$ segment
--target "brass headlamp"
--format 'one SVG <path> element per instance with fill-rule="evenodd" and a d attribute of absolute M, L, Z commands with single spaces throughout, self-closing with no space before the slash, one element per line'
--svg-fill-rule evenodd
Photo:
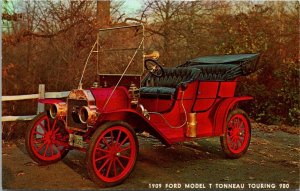
<path fill-rule="evenodd" d="M 83 123 L 94 124 L 96 121 L 98 117 L 99 113 L 97 111 L 97 107 L 95 106 L 85 106 L 81 107 L 78 114 L 80 122 Z"/>
<path fill-rule="evenodd" d="M 49 112 L 50 117 L 53 119 L 62 117 L 66 116 L 67 110 L 67 106 L 65 102 L 59 102 L 61 103 L 56 103 L 51 105 Z"/>

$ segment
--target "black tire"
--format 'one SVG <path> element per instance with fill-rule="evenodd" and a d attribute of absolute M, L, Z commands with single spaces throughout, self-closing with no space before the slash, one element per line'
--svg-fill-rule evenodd
<path fill-rule="evenodd" d="M 48 117 L 46 112 L 44 112 L 39 114 L 33 119 L 29 125 L 26 130 L 25 137 L 25 146 L 28 153 L 31 158 L 40 165 L 47 165 L 55 163 L 59 161 L 64 158 L 67 154 L 69 150 L 65 149 L 64 147 L 49 143 L 50 146 L 46 145 L 45 145 L 45 155 L 50 154 L 46 152 L 50 150 L 52 151 L 52 157 L 50 156 L 43 156 L 39 154 L 39 151 L 33 150 L 36 148 L 33 143 L 34 137 L 32 137 L 32 134 L 41 121 L 45 121 L 49 120 L 50 124 L 50 126 L 54 124 L 52 123 L 54 120 Z M 68 136 L 67 132 L 66 131 L 63 126 L 58 128 L 60 129 L 56 131 L 58 132 L 56 133 L 64 134 L 64 136 Z M 56 125 L 61 125 L 62 121 L 57 120 Z M 41 141 L 40 144 L 42 145 L 46 143 L 46 141 Z M 41 149 L 42 150 L 44 149 L 43 145 Z M 47 132 L 43 130 L 44 134 Z M 63 149 L 60 150 L 59 147 Z M 44 128 L 46 128 L 45 125 Z M 54 148 L 52 147 L 55 146 Z"/>
<path fill-rule="evenodd" d="M 86 156 L 86 162 L 87 170 L 92 181 L 102 188 L 108 187 L 115 186 L 123 182 L 130 175 L 133 170 L 135 166 L 138 154 L 139 146 L 137 137 L 134 130 L 128 123 L 121 121 L 114 121 L 112 122 L 108 122 L 100 126 L 94 133 L 91 139 L 88 150 Z M 128 157 L 127 155 L 122 156 L 123 152 L 125 143 L 129 145 L 126 150 L 130 153 Z M 125 157 L 129 158 L 125 160 L 125 166 L 121 157 Z M 121 162 L 123 169 L 121 167 L 119 162 Z M 113 146 L 115 146 L 114 152 L 113 150 Z M 127 143 L 126 139 L 130 140 Z M 119 143 L 122 141 L 123 143 Z M 127 164 L 126 160 L 128 160 Z M 115 161 L 120 160 L 117 162 Z"/>
<path fill-rule="evenodd" d="M 247 115 L 243 110 L 239 109 L 236 109 L 230 112 L 229 112 L 224 129 L 224 135 L 220 137 L 220 142 L 223 150 L 226 156 L 226 157 L 230 158 L 235 159 L 239 158 L 247 152 L 250 143 L 251 137 L 251 125 L 249 119 Z M 237 122 L 238 127 L 234 127 L 231 125 L 234 125 L 234 119 L 236 123 Z M 240 142 L 240 147 L 239 145 Z"/>

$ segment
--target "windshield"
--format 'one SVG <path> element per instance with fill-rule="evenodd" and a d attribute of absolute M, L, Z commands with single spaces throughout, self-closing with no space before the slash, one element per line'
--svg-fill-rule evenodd
<path fill-rule="evenodd" d="M 144 33 L 142 25 L 135 25 L 133 26 L 126 26 L 103 29 L 100 29 L 98 34 L 97 61 L 98 74 L 109 74 L 122 75 L 126 69 L 125 75 L 142 75 L 143 71 L 143 65 L 144 43 Z"/>
<path fill-rule="evenodd" d="M 141 24 L 137 25 L 130 25 L 112 28 L 100 29 L 97 35 L 97 39 L 92 48 L 86 60 L 79 83 L 78 88 L 82 88 L 82 84 L 85 72 L 86 72 L 88 63 L 89 63 L 91 56 L 96 54 L 97 74 L 100 75 L 109 75 L 120 76 L 120 80 L 117 84 L 122 80 L 123 76 L 137 76 L 141 77 L 143 73 L 144 69 L 144 26 Z"/>

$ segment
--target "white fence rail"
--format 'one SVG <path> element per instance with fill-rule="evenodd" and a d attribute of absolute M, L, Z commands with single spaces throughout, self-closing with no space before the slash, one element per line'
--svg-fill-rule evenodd
<path fill-rule="evenodd" d="M 40 93 L 36 94 L 20 95 L 6 96 L 2 96 L 2 102 L 9 101 L 23 100 L 34 99 L 53 98 L 63 98 L 68 96 L 69 92 L 70 91 L 58 92 L 45 92 L 45 85 L 40 83 L 38 91 Z M 2 116 L 2 122 L 12 121 L 25 120 L 31 120 L 37 115 L 29 115 L 27 116 Z M 44 111 L 44 104 L 40 103 L 38 103 L 37 112 L 37 114 Z"/>
<path fill-rule="evenodd" d="M 30 94 L 28 95 L 22 95 L 6 96 L 2 96 L 2 102 L 5 101 L 11 101 L 20 100 L 35 99 L 39 98 L 39 94 Z"/>

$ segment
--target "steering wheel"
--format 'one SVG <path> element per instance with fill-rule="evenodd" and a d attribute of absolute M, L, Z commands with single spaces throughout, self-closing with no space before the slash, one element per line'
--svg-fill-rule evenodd
<path fill-rule="evenodd" d="M 147 59 L 144 61 L 144 65 L 146 69 L 147 70 L 153 75 L 157 77 L 161 77 L 164 73 L 164 71 L 161 65 L 159 64 L 158 63 L 158 62 L 152 59 Z"/>

